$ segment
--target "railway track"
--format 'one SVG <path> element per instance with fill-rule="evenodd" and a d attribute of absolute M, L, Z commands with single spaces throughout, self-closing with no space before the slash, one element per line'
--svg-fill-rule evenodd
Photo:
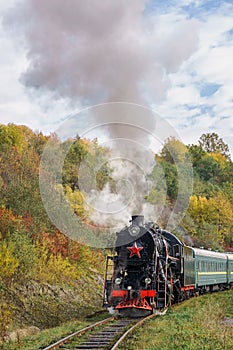
<path fill-rule="evenodd" d="M 139 320 L 125 319 L 115 319 L 111 317 L 99 322 L 97 322 L 74 333 L 70 334 L 70 335 L 43 349 L 44 350 L 61 349 L 66 350 L 89 349 L 116 350 L 118 346 L 126 337 L 132 331 L 146 320 L 155 316 L 154 314 Z"/>

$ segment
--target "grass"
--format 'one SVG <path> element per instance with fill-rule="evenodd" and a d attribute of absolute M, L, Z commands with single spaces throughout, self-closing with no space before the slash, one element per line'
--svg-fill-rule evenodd
<path fill-rule="evenodd" d="M 62 338 L 89 325 L 90 324 L 101 320 L 109 316 L 108 312 L 95 316 L 78 321 L 68 322 L 62 325 L 63 326 L 56 327 L 42 331 L 38 335 L 27 337 L 16 342 L 12 342 L 10 341 L 5 343 L 0 346 L 0 349 L 5 350 L 37 350 L 42 349 Z"/>
<path fill-rule="evenodd" d="M 191 299 L 185 302 L 171 308 L 165 316 L 160 316 L 145 323 L 127 340 L 119 348 L 119 350 L 136 350 L 140 349 L 145 350 L 152 350 L 156 349 L 169 350 L 219 350 L 233 350 L 233 325 L 227 325 L 221 322 L 224 317 L 233 317 L 233 291 L 226 292 L 209 294 L 201 297 Z"/>
<path fill-rule="evenodd" d="M 209 294 L 197 298 L 193 298 L 185 302 L 171 308 L 165 316 L 159 316 L 143 324 L 140 329 L 136 330 L 122 345 L 119 350 L 152 350 L 156 349 L 169 350 L 233 350 L 233 325 L 229 325 L 222 323 L 223 317 L 229 317 L 233 318 L 233 291 L 227 291 L 225 292 Z M 43 331 L 38 335 L 25 338 L 16 343 L 10 342 L 3 345 L 2 350 L 36 350 L 43 349 L 51 343 L 89 324 L 105 318 L 109 314 L 105 313 L 91 318 L 73 322 L 69 322 L 59 327 L 53 328 Z"/>

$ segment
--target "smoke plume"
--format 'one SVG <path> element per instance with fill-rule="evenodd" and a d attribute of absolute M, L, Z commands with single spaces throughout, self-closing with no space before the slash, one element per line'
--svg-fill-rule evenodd
<path fill-rule="evenodd" d="M 20 34 L 24 37 L 29 64 L 22 77 L 22 82 L 28 87 L 36 90 L 53 92 L 56 98 L 67 98 L 74 102 L 80 102 L 87 105 L 110 101 L 122 101 L 138 103 L 153 102 L 164 97 L 168 83 L 168 75 L 178 69 L 183 61 L 187 59 L 197 46 L 197 21 L 193 19 L 173 19 L 171 14 L 160 16 L 149 11 L 149 2 L 145 0 L 120 0 L 116 1 L 106 0 L 21 0 L 8 14 L 5 19 L 5 24 L 12 29 L 18 38 Z"/>
<path fill-rule="evenodd" d="M 22 37 L 27 53 L 28 65 L 20 80 L 23 84 L 37 95 L 49 93 L 53 95 L 53 103 L 58 99 L 66 99 L 73 105 L 85 107 L 106 102 L 106 109 L 94 109 L 93 114 L 83 123 L 101 125 L 102 134 L 106 133 L 113 144 L 112 158 L 117 158 L 118 162 L 112 163 L 114 178 L 126 191 L 119 190 L 118 197 L 114 199 L 107 186 L 93 201 L 93 190 L 89 195 L 89 204 L 98 206 L 98 200 L 108 196 L 107 208 L 110 202 L 117 200 L 125 205 L 131 192 L 135 194 L 128 208 L 138 214 L 149 211 L 145 208 L 144 198 L 148 191 L 148 181 L 143 179 L 150 170 L 154 158 L 152 153 L 145 154 L 155 134 L 161 143 L 169 136 L 167 125 L 157 127 L 153 114 L 139 108 L 131 108 L 130 104 L 142 104 L 146 106 L 165 98 L 170 77 L 194 51 L 198 42 L 198 22 L 194 19 L 188 19 L 170 14 L 161 14 L 150 11 L 150 1 L 142 0 L 66 0 L 21 0 L 6 16 L 4 22 L 16 38 Z M 119 107 L 109 102 L 126 102 L 125 108 Z M 76 128 L 76 134 L 82 136 L 82 132 Z M 100 211 L 101 215 L 100 220 L 104 219 L 104 214 Z M 125 139 L 128 143 L 120 146 Z M 134 191 L 130 192 L 130 187 L 134 186 Z M 135 149 L 135 141 L 139 145 Z"/>

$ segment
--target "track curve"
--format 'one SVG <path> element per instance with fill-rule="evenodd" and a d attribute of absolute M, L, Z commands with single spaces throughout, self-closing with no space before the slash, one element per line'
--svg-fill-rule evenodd
<path fill-rule="evenodd" d="M 119 345 L 136 327 L 140 325 L 145 321 L 155 316 L 157 316 L 154 314 L 141 319 L 138 321 L 134 319 L 115 319 L 112 317 L 106 319 L 95 323 L 76 332 L 71 334 L 70 335 L 43 349 L 43 350 L 62 349 L 67 349 L 71 350 L 76 349 L 90 349 L 115 350 Z M 84 339 L 79 338 L 81 337 L 84 338 Z"/>
<path fill-rule="evenodd" d="M 63 338 L 43 349 L 44 350 L 50 350 L 58 348 L 69 341 L 70 340 L 75 337 L 77 337 L 85 333 L 90 330 L 94 329 L 96 327 L 104 324 L 114 319 L 113 317 L 109 317 L 109 318 L 102 320 L 103 321 L 96 322 L 88 326 L 83 328 L 78 331 L 71 334 Z"/>

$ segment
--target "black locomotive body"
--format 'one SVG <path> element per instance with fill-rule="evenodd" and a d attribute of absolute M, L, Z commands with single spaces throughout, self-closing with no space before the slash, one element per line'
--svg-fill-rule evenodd
<path fill-rule="evenodd" d="M 107 258 L 104 293 L 104 307 L 111 307 L 120 314 L 124 316 L 137 317 L 144 316 L 165 308 L 175 302 L 183 300 L 188 297 L 192 296 L 197 291 L 205 291 L 206 285 L 198 286 L 198 274 L 195 257 L 195 252 L 194 248 L 185 246 L 175 235 L 165 230 L 160 229 L 157 225 L 152 222 L 144 223 L 144 217 L 140 215 L 136 216 L 132 216 L 131 225 L 121 230 L 117 234 L 115 251 L 116 255 L 106 257 Z M 215 281 L 216 286 L 219 281 Z"/>
<path fill-rule="evenodd" d="M 104 305 L 108 307 L 112 307 L 123 315 L 130 316 L 144 316 L 151 313 L 155 310 L 164 308 L 171 304 L 171 302 L 182 298 L 182 287 L 184 286 L 183 269 L 183 244 L 178 238 L 168 231 L 162 230 L 152 222 L 144 223 L 144 216 L 132 216 L 131 225 L 117 233 L 116 246 L 116 256 L 108 257 L 106 271 L 104 301 Z M 187 290 L 194 291 L 194 280 L 190 285 L 185 287 Z M 111 274 L 111 267 L 114 267 Z"/>

